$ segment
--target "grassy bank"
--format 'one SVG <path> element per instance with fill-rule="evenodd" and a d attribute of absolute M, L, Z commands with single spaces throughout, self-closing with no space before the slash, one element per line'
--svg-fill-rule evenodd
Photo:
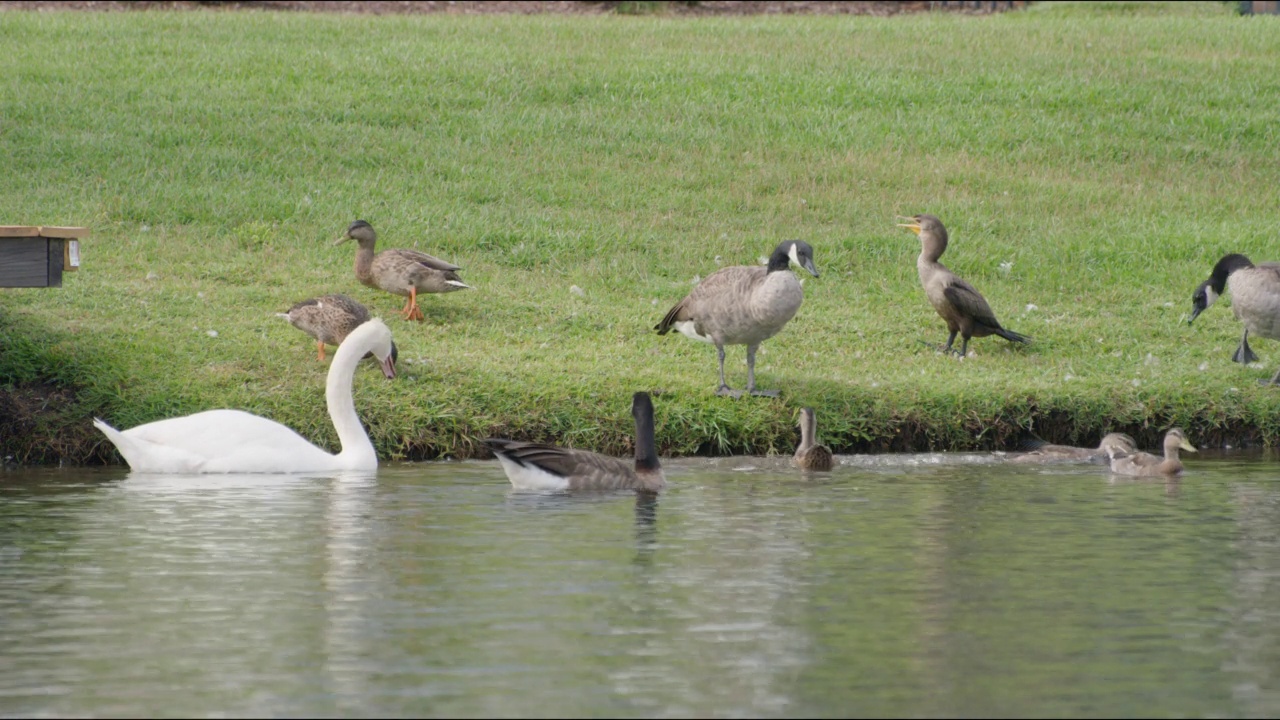
<path fill-rule="evenodd" d="M 324 371 L 306 337 L 273 315 L 303 297 L 346 291 L 391 321 L 402 359 L 397 381 L 358 372 L 355 401 L 384 458 L 467 457 L 486 434 L 550 439 L 621 454 L 629 447 L 628 397 L 636 389 L 655 389 L 661 451 L 672 454 L 786 452 L 795 444 L 794 409 L 818 407 L 820 434 L 839 450 L 997 447 L 1021 426 L 1067 441 L 1119 426 L 1147 433 L 1178 422 L 1203 445 L 1238 436 L 1273 443 L 1280 428 L 1280 390 L 1257 387 L 1280 363 L 1280 345 L 1256 342 L 1264 367 L 1244 368 L 1228 361 L 1241 329 L 1224 302 L 1187 327 L 1190 293 L 1225 251 L 1273 261 L 1280 231 L 1277 18 L 1241 18 L 1204 3 L 1204 14 L 1100 16 L 1073 4 L 991 16 L 662 18 L 658 17 L 376 17 L 271 13 L 0 13 L 7 68 L 0 78 L 1 223 L 90 225 L 81 268 L 58 290 L 0 290 L 0 384 L 75 388 L 48 428 L 90 439 L 64 454 L 77 461 L 93 455 L 92 413 L 121 427 L 214 407 L 239 407 L 274 418 L 325 444 L 336 440 L 323 406 Z M 754 264 L 782 238 L 810 241 L 823 277 L 805 280 L 805 306 L 758 358 L 759 385 L 783 390 L 780 401 L 718 399 L 713 348 L 650 331 L 664 311 L 719 264 Z M 975 340 L 961 363 L 920 345 L 946 338 L 915 277 L 916 237 L 894 226 L 895 214 L 937 213 L 953 235 L 944 262 L 981 289 L 1005 325 L 1036 340 L 1014 351 L 998 338 Z M 331 245 L 355 217 L 372 222 L 384 247 L 416 246 L 456 262 L 476 290 L 423 299 L 426 324 L 399 321 L 400 299 L 361 287 L 352 276 L 353 245 Z M 43 460 L 51 438 L 9 431 L 0 452 Z M 745 383 L 744 349 L 729 348 L 729 384 Z"/>

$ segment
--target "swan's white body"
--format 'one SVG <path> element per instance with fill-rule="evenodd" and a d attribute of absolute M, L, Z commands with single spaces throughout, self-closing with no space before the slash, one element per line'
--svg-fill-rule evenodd
<path fill-rule="evenodd" d="M 395 376 L 390 358 L 391 332 L 381 320 L 374 318 L 352 332 L 336 351 L 326 381 L 326 401 L 343 450 L 336 455 L 323 451 L 285 425 L 243 411 L 222 409 L 148 423 L 121 432 L 95 417 L 94 424 L 108 437 L 134 472 L 184 473 L 285 473 L 354 470 L 364 471 L 377 469 L 377 455 L 355 411 L 351 386 L 356 365 L 367 352 L 375 354 L 388 378 Z"/>

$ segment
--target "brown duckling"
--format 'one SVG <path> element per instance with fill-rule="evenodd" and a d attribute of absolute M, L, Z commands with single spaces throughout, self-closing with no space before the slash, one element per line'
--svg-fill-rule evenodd
<path fill-rule="evenodd" d="M 719 365 L 719 395 L 741 396 L 742 392 L 727 387 L 724 374 L 725 345 L 746 345 L 748 372 L 746 392 L 751 395 L 777 397 L 778 390 L 756 390 L 754 368 L 756 351 L 761 343 L 781 330 L 797 312 L 803 301 L 803 288 L 790 267 L 793 262 L 818 278 L 811 246 L 803 240 L 781 242 L 770 256 L 767 266 L 734 266 L 722 268 L 703 279 L 687 296 L 669 310 L 655 329 L 661 336 L 673 329 L 689 338 L 714 344 L 717 350 Z"/>
<path fill-rule="evenodd" d="M 1019 463 L 1042 463 L 1046 464 L 1055 463 L 1080 462 L 1109 464 L 1108 448 L 1116 448 L 1127 453 L 1136 452 L 1136 443 L 1129 435 L 1122 433 L 1109 433 L 1102 438 L 1097 448 L 1088 448 L 1051 444 L 1042 444 L 1029 451 L 1008 457 L 1010 462 Z"/>
<path fill-rule="evenodd" d="M 646 492 L 657 492 L 665 488 L 665 479 L 657 456 L 654 433 L 654 408 L 648 392 L 638 392 L 633 395 L 632 413 L 636 425 L 635 460 L 633 465 L 616 458 L 584 450 L 565 448 L 547 444 L 490 438 L 482 441 L 497 457 L 514 488 L 521 490 L 558 491 L 631 489 Z"/>
<path fill-rule="evenodd" d="M 1029 343 L 1031 338 L 1006 329 L 1001 326 L 987 302 L 973 286 L 958 277 L 938 261 L 946 249 L 948 240 L 947 230 L 936 216 L 920 213 L 910 218 L 911 222 L 898 225 L 911 230 L 919 236 L 922 247 L 917 263 L 919 277 L 929 301 L 936 311 L 946 322 L 950 334 L 943 352 L 952 352 L 955 337 L 959 333 L 963 339 L 959 357 L 967 355 L 967 343 L 971 337 L 982 337 L 994 334 L 1014 342 Z"/>
<path fill-rule="evenodd" d="M 363 220 L 356 220 L 350 224 L 345 234 L 334 243 L 339 244 L 353 238 L 359 244 L 355 261 L 355 276 L 364 285 L 409 298 L 401 312 L 404 318 L 422 321 L 424 317 L 416 301 L 417 293 L 445 293 L 471 288 L 456 274 L 460 267 L 424 253 L 406 249 L 389 249 L 375 254 L 376 234 L 371 225 Z"/>
<path fill-rule="evenodd" d="M 325 345 L 339 346 L 353 330 L 370 319 L 370 313 L 364 305 L 346 295 L 336 293 L 298 302 L 286 313 L 276 313 L 296 327 L 317 340 L 318 360 L 325 360 Z M 393 362 L 398 358 L 398 351 L 393 341 L 390 349 Z"/>
<path fill-rule="evenodd" d="M 1223 256 L 1215 265 L 1209 279 L 1199 285 L 1193 294 L 1193 309 L 1188 321 L 1189 325 L 1226 291 L 1230 291 L 1233 314 L 1244 324 L 1244 333 L 1240 344 L 1232 357 L 1232 361 L 1247 364 L 1258 359 L 1249 346 L 1248 339 L 1250 332 L 1265 338 L 1280 340 L 1280 263 L 1271 262 L 1254 265 L 1246 256 L 1234 253 Z M 1273 385 L 1280 384 L 1280 369 L 1268 383 Z"/>
<path fill-rule="evenodd" d="M 1163 457 L 1144 452 L 1128 452 L 1114 447 L 1108 448 L 1111 471 L 1116 474 L 1135 476 L 1169 476 L 1181 474 L 1183 466 L 1179 459 L 1179 449 L 1196 453 L 1196 448 L 1191 444 L 1181 429 L 1173 428 L 1166 433 L 1163 444 L 1164 452 Z"/>
<path fill-rule="evenodd" d="M 829 447 L 816 443 L 816 416 L 814 410 L 809 407 L 801 408 L 798 422 L 801 433 L 801 441 L 795 452 L 793 459 L 794 464 L 805 470 L 828 471 L 833 468 L 833 455 Z"/>

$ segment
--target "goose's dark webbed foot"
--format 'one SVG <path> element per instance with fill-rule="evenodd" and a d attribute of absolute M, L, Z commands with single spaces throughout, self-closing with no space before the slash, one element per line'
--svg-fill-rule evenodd
<path fill-rule="evenodd" d="M 732 389 L 726 385 L 722 385 L 716 390 L 716 395 L 721 396 L 728 396 L 736 399 L 741 397 L 742 391 Z"/>
<path fill-rule="evenodd" d="M 779 397 L 780 391 L 775 389 L 773 390 L 768 390 L 752 389 L 749 391 L 751 396 L 757 396 L 775 398 Z"/>

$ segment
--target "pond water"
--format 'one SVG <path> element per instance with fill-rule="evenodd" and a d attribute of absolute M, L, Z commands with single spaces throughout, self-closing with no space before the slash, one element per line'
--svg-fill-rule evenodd
<path fill-rule="evenodd" d="M 496 461 L 388 465 L 374 477 L 144 476 L 118 468 L 0 471 L 0 715 L 577 716 L 1280 716 L 1280 462 L 1235 456 L 1191 459 L 1181 481 L 1121 479 L 1093 466 L 1013 467 L 979 455 L 847 456 L 832 473 L 802 474 L 778 457 L 667 461 L 670 490 L 652 501 L 624 493 L 574 496 L 513 493 Z"/>

